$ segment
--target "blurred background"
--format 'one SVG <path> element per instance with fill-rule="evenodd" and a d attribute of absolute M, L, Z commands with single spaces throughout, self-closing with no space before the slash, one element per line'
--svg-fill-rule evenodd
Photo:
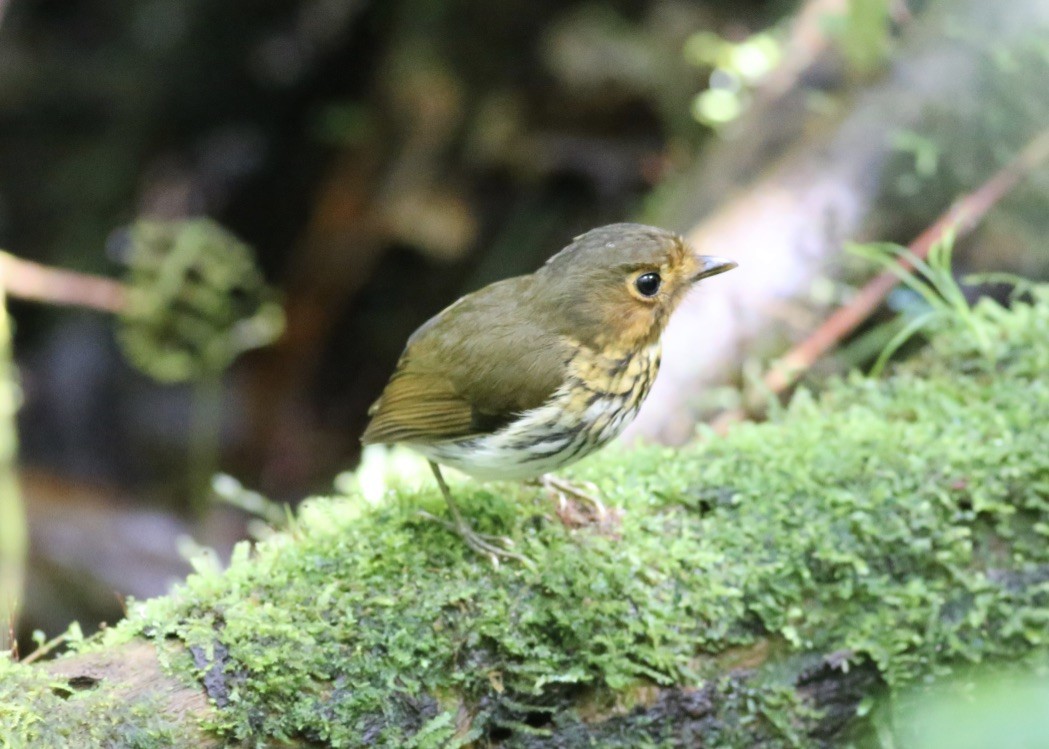
<path fill-rule="evenodd" d="M 15 257 L 86 274 L 72 286 L 105 276 L 141 293 L 126 304 L 173 306 L 149 284 L 148 249 L 182 247 L 159 222 L 206 216 L 217 255 L 202 254 L 185 278 L 220 276 L 233 245 L 242 262 L 227 297 L 251 297 L 248 314 L 280 304 L 284 331 L 273 344 L 233 347 L 206 378 L 178 377 L 149 367 L 161 355 L 139 345 L 126 316 L 88 307 L 28 302 L 8 288 L 15 371 L 21 500 L 28 518 L 28 557 L 22 610 L 14 627 L 26 649 L 33 629 L 55 634 L 77 619 L 87 632 L 120 618 L 124 597 L 158 595 L 188 570 L 182 551 L 198 542 L 224 552 L 247 533 L 247 514 L 207 500 L 209 478 L 217 469 L 279 503 L 332 491 L 334 477 L 356 465 L 366 413 L 413 329 L 457 297 L 499 278 L 531 271 L 574 236 L 600 224 L 634 219 L 682 231 L 700 248 L 739 260 L 741 269 L 694 293 L 667 335 L 664 373 L 629 438 L 681 443 L 720 410 L 748 405 L 747 383 L 871 277 L 871 265 L 842 251 L 847 240 L 910 241 L 960 196 L 979 188 L 1049 126 L 1049 2 L 1042 0 L 427 0 L 9 0 L 0 3 L 0 247 Z M 956 273 L 1007 272 L 1049 278 L 1049 174 L 1036 168 L 957 246 Z M 823 372 L 867 364 L 921 302 L 902 291 L 818 369 Z"/>

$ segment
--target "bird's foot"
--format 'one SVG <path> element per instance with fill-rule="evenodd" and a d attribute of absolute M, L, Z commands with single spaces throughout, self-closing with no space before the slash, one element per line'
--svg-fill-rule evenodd
<path fill-rule="evenodd" d="M 609 515 L 607 508 L 597 496 L 598 490 L 595 485 L 588 483 L 578 486 L 550 474 L 545 474 L 535 481 L 557 500 L 557 514 L 565 525 L 576 527 L 595 522 L 602 526 Z M 586 511 L 581 510 L 574 499 L 588 506 Z"/>
<path fill-rule="evenodd" d="M 466 521 L 456 522 L 450 522 L 421 509 L 418 514 L 429 520 L 437 523 L 459 536 L 470 549 L 477 553 L 489 558 L 494 566 L 498 567 L 501 559 L 512 559 L 528 566 L 534 566 L 533 562 L 525 556 L 510 549 L 514 544 L 513 540 L 508 537 L 476 532 Z"/>

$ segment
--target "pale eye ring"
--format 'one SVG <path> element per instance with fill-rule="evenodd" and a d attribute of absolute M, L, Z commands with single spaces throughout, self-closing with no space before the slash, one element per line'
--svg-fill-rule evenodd
<path fill-rule="evenodd" d="M 657 294 L 661 286 L 662 280 L 660 275 L 655 272 L 647 272 L 637 277 L 634 283 L 635 288 L 641 296 L 651 298 Z"/>

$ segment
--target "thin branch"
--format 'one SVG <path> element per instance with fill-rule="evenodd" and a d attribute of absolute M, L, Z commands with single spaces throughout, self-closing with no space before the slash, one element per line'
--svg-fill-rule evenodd
<path fill-rule="evenodd" d="M 42 644 L 35 650 L 20 661 L 23 665 L 28 665 L 42 658 L 50 653 L 69 639 L 69 632 L 67 631 Z"/>
<path fill-rule="evenodd" d="M 958 237 L 968 235 L 995 205 L 1033 171 L 1049 160 L 1049 128 L 1039 133 L 1011 162 L 1001 169 L 976 190 L 962 197 L 907 246 L 916 257 L 924 259 L 934 245 L 950 233 Z M 813 333 L 783 356 L 763 378 L 764 387 L 772 394 L 780 394 L 788 388 L 823 355 L 834 347 L 873 313 L 900 280 L 894 273 L 885 270 L 864 286 L 849 303 L 835 311 Z M 731 409 L 720 414 L 711 424 L 715 431 L 722 432 L 731 424 L 744 419 L 747 414 L 741 409 Z M 901 258 L 898 263 L 906 270 L 911 270 L 914 265 Z"/>
<path fill-rule="evenodd" d="M 78 306 L 111 313 L 119 313 L 126 305 L 126 289 L 120 282 L 105 277 L 54 268 L 17 257 L 0 250 L 0 284 L 9 296 L 27 300 L 67 306 Z"/>

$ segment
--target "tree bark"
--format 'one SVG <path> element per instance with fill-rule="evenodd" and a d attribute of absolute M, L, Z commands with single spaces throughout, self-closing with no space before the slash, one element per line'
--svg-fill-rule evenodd
<path fill-rule="evenodd" d="M 655 742 L 666 738 L 666 725 L 673 725 L 673 745 L 683 747 L 706 746 L 705 738 L 726 730 L 723 715 L 728 705 L 746 693 L 756 667 L 763 664 L 770 651 L 770 642 L 761 640 L 742 651 L 728 653 L 725 661 L 738 665 L 726 668 L 722 677 L 699 688 L 650 688 L 641 693 L 634 707 L 628 711 L 602 716 L 590 721 L 556 728 L 544 735 L 518 737 L 507 746 L 529 749 L 602 745 L 624 735 L 647 735 Z M 69 691 L 106 690 L 122 701 L 160 709 L 184 728 L 197 749 L 210 749 L 229 745 L 227 741 L 199 727 L 204 723 L 217 717 L 211 701 L 229 699 L 221 678 L 221 668 L 214 668 L 210 689 L 207 676 L 202 684 L 191 684 L 165 672 L 158 659 L 156 647 L 150 642 L 136 640 L 109 650 L 68 657 L 46 665 L 46 671 L 63 681 Z M 829 747 L 840 746 L 856 716 L 856 710 L 861 701 L 881 693 L 886 688 L 876 668 L 868 659 L 850 663 L 850 653 L 834 653 L 812 658 L 813 665 L 801 673 L 794 686 L 800 702 L 819 712 L 820 717 L 803 731 L 812 744 Z M 287 740 L 266 746 L 312 746 L 309 741 Z M 73 734 L 72 739 L 88 740 L 86 727 L 81 735 Z"/>
<path fill-rule="evenodd" d="M 206 733 L 200 726 L 200 722 L 214 715 L 205 688 L 183 682 L 163 670 L 157 656 L 156 645 L 143 640 L 135 640 L 110 650 L 76 655 L 52 662 L 45 666 L 48 672 L 64 682 L 71 692 L 86 690 L 106 690 L 122 701 L 158 707 L 171 719 L 184 727 L 186 732 L 197 740 L 194 745 L 204 749 L 223 745 L 219 739 Z"/>

